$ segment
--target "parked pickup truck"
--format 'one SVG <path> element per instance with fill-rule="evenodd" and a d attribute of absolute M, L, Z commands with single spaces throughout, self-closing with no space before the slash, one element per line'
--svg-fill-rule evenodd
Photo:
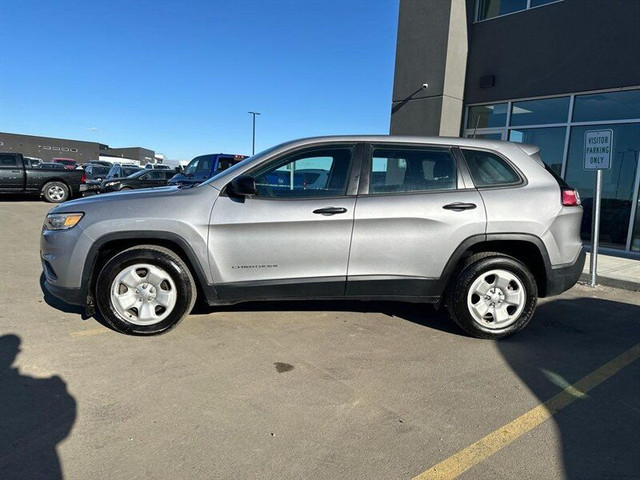
<path fill-rule="evenodd" d="M 0 153 L 0 193 L 11 193 L 40 194 L 47 202 L 60 203 L 80 194 L 86 177 L 83 170 L 72 170 L 43 167 L 43 163 L 34 168 L 29 161 L 24 159 L 22 155 L 17 153 Z"/>

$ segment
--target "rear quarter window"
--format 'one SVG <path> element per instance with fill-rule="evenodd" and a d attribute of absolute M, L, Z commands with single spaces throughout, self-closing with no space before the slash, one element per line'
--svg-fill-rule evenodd
<path fill-rule="evenodd" d="M 513 168 L 503 159 L 497 155 L 490 152 L 462 149 L 463 153 L 476 187 L 486 187 L 512 185 L 518 184 L 523 181 Z"/>

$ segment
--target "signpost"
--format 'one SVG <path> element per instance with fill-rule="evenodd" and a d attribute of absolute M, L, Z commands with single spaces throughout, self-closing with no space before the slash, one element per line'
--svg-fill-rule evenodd
<path fill-rule="evenodd" d="M 590 285 L 595 286 L 597 282 L 597 259 L 599 243 L 601 203 L 602 171 L 607 170 L 611 168 L 611 158 L 613 143 L 613 132 L 610 128 L 606 130 L 594 130 L 585 132 L 584 163 L 584 169 L 588 171 L 595 170 L 596 175 L 593 208 L 592 209 L 592 248 L 590 262 Z"/>

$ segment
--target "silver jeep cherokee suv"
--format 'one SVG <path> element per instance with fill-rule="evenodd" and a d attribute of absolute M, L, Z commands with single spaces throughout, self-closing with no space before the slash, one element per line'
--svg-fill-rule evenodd
<path fill-rule="evenodd" d="M 103 195 L 63 203 L 48 214 L 41 235 L 41 254 L 47 290 L 68 303 L 86 306 L 90 315 L 96 307 L 112 328 L 128 334 L 151 335 L 168 331 L 190 312 L 198 295 L 212 306 L 259 300 L 309 299 L 393 300 L 420 303 L 445 304 L 453 320 L 468 333 L 479 338 L 500 338 L 522 329 L 532 318 L 538 298 L 561 293 L 575 284 L 583 268 L 584 256 L 579 232 L 582 212 L 577 192 L 544 166 L 537 147 L 513 143 L 454 138 L 383 136 L 339 136 L 303 139 L 282 144 L 249 158 L 194 188 L 169 187 Z"/>

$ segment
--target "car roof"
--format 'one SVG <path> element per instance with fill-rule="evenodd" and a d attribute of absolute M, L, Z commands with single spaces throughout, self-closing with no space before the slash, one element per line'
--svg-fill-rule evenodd
<path fill-rule="evenodd" d="M 434 136 L 387 135 L 333 135 L 331 136 L 320 136 L 303 138 L 283 143 L 277 147 L 286 147 L 303 146 L 307 144 L 330 142 L 355 142 L 380 143 L 400 143 L 430 145 L 437 145 L 484 148 L 501 151 L 515 146 L 523 150 L 530 155 L 539 151 L 539 147 L 535 145 L 524 144 L 512 142 L 458 137 Z"/>

